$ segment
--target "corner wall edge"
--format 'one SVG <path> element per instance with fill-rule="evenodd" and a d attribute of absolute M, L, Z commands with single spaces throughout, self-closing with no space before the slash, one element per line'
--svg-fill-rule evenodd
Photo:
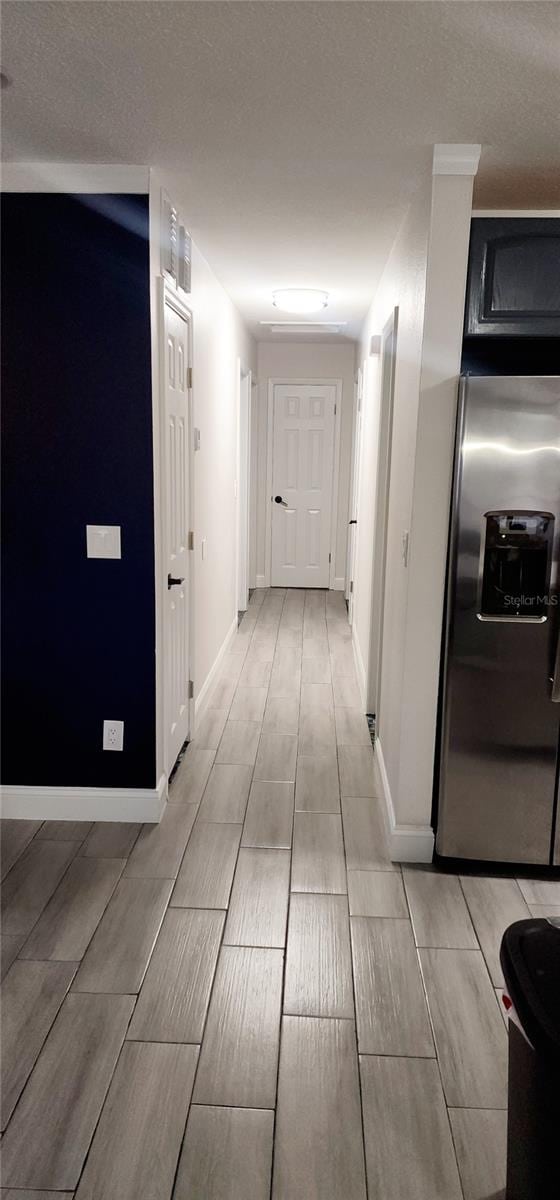
<path fill-rule="evenodd" d="M 375 769 L 384 805 L 384 814 L 391 861 L 403 863 L 431 863 L 433 858 L 434 844 L 434 833 L 430 825 L 397 824 L 391 792 L 380 740 L 376 738 L 374 759 Z"/>
<path fill-rule="evenodd" d="M 458 175 L 473 176 L 477 174 L 482 147 L 480 144 L 457 144 L 435 143 L 433 149 L 433 158 L 432 175 Z"/>

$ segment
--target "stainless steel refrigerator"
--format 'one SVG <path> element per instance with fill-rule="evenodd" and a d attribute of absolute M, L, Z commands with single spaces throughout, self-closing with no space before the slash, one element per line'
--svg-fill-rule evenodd
<path fill-rule="evenodd" d="M 531 864 L 560 864 L 560 819 L 558 789 L 560 709 L 559 610 L 558 597 L 560 544 L 560 379 L 551 377 L 468 377 L 461 379 L 449 554 L 436 850 L 441 856 Z"/>

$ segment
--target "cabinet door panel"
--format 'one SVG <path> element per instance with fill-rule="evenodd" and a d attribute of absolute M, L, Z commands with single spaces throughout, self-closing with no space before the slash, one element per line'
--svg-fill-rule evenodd
<path fill-rule="evenodd" d="M 560 335 L 560 220 L 553 218 L 529 218 L 509 219 L 492 218 L 472 220 L 467 296 L 466 333 L 472 335 L 551 337 Z"/>

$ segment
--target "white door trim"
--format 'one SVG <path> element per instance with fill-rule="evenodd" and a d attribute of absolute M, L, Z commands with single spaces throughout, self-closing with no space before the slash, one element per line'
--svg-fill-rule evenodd
<path fill-rule="evenodd" d="M 259 403 L 260 391 L 256 377 L 251 372 L 250 423 L 249 490 L 249 538 L 248 577 L 249 589 L 257 587 L 256 565 L 257 559 L 258 491 L 258 467 L 259 445 L 258 431 L 259 425 Z"/>
<path fill-rule="evenodd" d="M 358 518 L 360 478 L 361 469 L 363 426 L 364 368 L 358 366 L 355 377 L 353 397 L 353 419 L 351 465 L 348 511 L 348 521 Z M 356 553 L 358 538 L 357 525 L 353 527 L 352 534 L 348 523 L 347 530 L 345 593 L 348 604 L 348 621 L 351 626 L 354 620 L 355 593 L 350 599 L 350 586 L 354 584 Z"/>
<path fill-rule="evenodd" d="M 374 539 L 371 588 L 371 610 L 366 704 L 368 712 L 375 713 L 377 736 L 380 731 L 380 718 L 379 707 L 383 650 L 383 638 L 388 522 L 390 495 L 394 405 L 394 393 L 399 310 L 397 305 L 393 310 L 382 331 L 378 394 L 379 398 L 378 445 L 374 523 Z M 385 375 L 388 371 L 388 392 L 385 396 Z"/>
<path fill-rule="evenodd" d="M 157 547 L 156 556 L 156 711 L 159 715 L 158 723 L 161 740 L 165 775 L 173 764 L 167 764 L 167 701 L 164 670 L 165 664 L 166 629 L 164 624 L 165 604 L 165 562 L 166 532 L 165 473 L 166 469 L 165 392 L 166 383 L 165 376 L 166 357 L 165 350 L 165 306 L 169 305 L 188 325 L 188 365 L 192 367 L 193 355 L 193 319 L 192 312 L 165 278 L 159 278 L 158 331 L 159 363 L 158 485 L 155 489 L 155 526 Z M 193 388 L 188 391 L 188 482 L 189 530 L 194 529 Z M 195 631 L 194 586 L 195 555 L 191 550 L 188 589 L 189 627 L 189 679 L 193 679 L 193 651 Z M 189 726 L 188 737 L 192 735 L 194 724 L 194 701 L 192 697 L 189 701 Z"/>
<path fill-rule="evenodd" d="M 248 603 L 249 581 L 251 483 L 250 477 L 251 461 L 251 425 L 252 371 L 244 366 L 242 360 L 237 358 L 237 454 L 236 477 L 236 612 L 246 610 Z"/>
<path fill-rule="evenodd" d="M 336 574 L 336 547 L 337 533 L 341 418 L 342 396 L 342 379 L 311 377 L 306 378 L 284 376 L 268 378 L 267 440 L 265 515 L 265 566 L 264 587 L 271 587 L 272 525 L 272 508 L 271 503 L 273 468 L 274 389 L 277 385 L 300 386 L 334 386 L 336 390 L 335 411 L 333 475 L 331 501 L 330 563 L 329 570 L 329 589 L 334 591 Z"/>
<path fill-rule="evenodd" d="M 359 368 L 354 377 L 352 423 L 350 470 L 348 504 L 348 519 L 349 523 L 353 514 L 353 495 L 354 491 L 355 457 L 355 445 L 357 430 L 358 402 L 359 376 Z M 350 592 L 351 566 L 351 549 L 350 524 L 348 528 L 346 551 L 345 592 L 345 598 L 348 603 Z"/>

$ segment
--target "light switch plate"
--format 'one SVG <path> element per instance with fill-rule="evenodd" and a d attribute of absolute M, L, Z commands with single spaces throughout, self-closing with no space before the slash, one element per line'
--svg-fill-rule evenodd
<path fill-rule="evenodd" d="M 106 526 L 86 525 L 87 558 L 121 559 L 121 526 Z"/>

